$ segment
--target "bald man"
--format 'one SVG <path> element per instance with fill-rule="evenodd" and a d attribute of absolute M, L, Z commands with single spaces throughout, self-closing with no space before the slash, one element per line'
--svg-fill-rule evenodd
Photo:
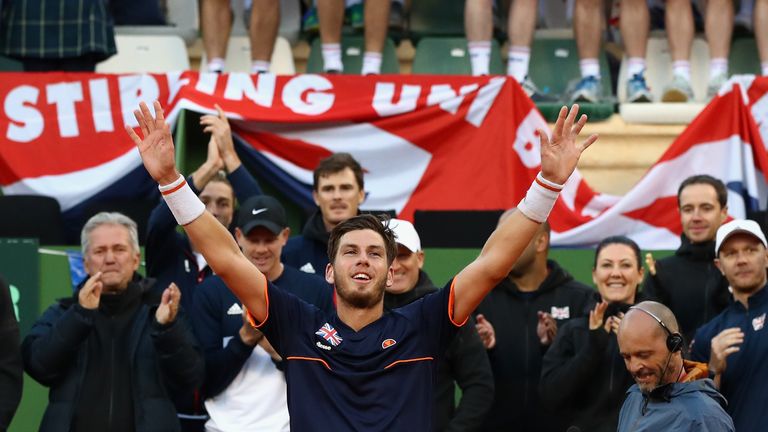
<path fill-rule="evenodd" d="M 726 402 L 724 397 L 716 390 L 713 381 L 707 378 L 708 372 L 706 364 L 684 360 L 682 354 L 685 343 L 679 332 L 678 323 L 670 309 L 660 303 L 648 301 L 632 306 L 621 322 L 618 333 L 619 348 L 627 369 L 637 383 L 629 389 L 620 414 L 618 432 L 663 430 L 667 432 L 692 431 L 734 431 L 733 422 L 724 409 Z"/>

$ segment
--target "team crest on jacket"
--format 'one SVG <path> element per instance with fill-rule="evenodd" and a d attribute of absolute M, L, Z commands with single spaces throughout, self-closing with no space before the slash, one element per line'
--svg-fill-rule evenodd
<path fill-rule="evenodd" d="M 570 317 L 570 313 L 569 306 L 567 306 L 560 308 L 553 306 L 551 308 L 551 312 L 550 312 L 554 320 L 555 319 L 569 319 Z"/>
<path fill-rule="evenodd" d="M 752 320 L 752 324 L 755 331 L 761 330 L 764 326 L 766 317 L 766 313 L 763 313 L 761 316 L 757 317 Z"/>
<path fill-rule="evenodd" d="M 323 338 L 334 347 L 339 345 L 343 340 L 339 335 L 336 329 L 333 328 L 329 323 L 325 323 L 315 334 Z"/>
<path fill-rule="evenodd" d="M 386 349 L 396 344 L 397 343 L 394 339 L 388 338 L 383 341 L 381 347 L 382 345 L 382 349 Z"/>

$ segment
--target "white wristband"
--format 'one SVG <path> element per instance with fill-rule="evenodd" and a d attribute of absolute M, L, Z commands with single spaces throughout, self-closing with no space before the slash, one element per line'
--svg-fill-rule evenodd
<path fill-rule="evenodd" d="M 190 187 L 183 176 L 180 175 L 177 180 L 167 185 L 159 185 L 159 189 L 163 197 L 179 225 L 185 225 L 190 223 L 199 217 L 205 211 L 206 207 L 195 194 Z"/>
<path fill-rule="evenodd" d="M 541 173 L 539 173 L 529 189 L 525 197 L 518 205 L 518 209 L 528 218 L 541 224 L 546 221 L 564 185 L 560 185 L 551 181 L 544 179 Z"/>

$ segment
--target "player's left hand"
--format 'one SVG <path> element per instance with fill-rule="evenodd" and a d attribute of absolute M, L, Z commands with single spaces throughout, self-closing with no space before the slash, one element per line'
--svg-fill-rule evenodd
<path fill-rule="evenodd" d="M 550 139 L 542 129 L 538 131 L 541 142 L 541 172 L 544 179 L 563 185 L 568 179 L 575 169 L 582 152 L 597 140 L 598 136 L 593 134 L 580 143 L 576 143 L 578 136 L 587 121 L 587 115 L 582 115 L 577 119 L 579 106 L 575 103 L 570 110 L 564 105 L 560 111 Z"/>

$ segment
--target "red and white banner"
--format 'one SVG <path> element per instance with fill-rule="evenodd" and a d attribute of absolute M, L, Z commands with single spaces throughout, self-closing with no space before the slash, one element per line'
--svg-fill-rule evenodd
<path fill-rule="evenodd" d="M 414 210 L 501 209 L 514 206 L 522 197 L 539 169 L 539 146 L 536 130 L 547 125 L 517 84 L 505 77 L 414 76 L 327 76 L 221 75 L 188 72 L 158 75 L 42 74 L 5 73 L 0 81 L 3 110 L 0 116 L 0 184 L 6 194 L 33 193 L 57 197 L 65 213 L 106 195 L 128 197 L 146 194 L 149 182 L 135 149 L 123 130 L 125 124 L 136 126 L 132 113 L 140 101 L 159 100 L 173 123 L 181 109 L 212 113 L 214 104 L 220 105 L 229 116 L 242 155 L 251 158 L 263 173 L 300 204 L 310 205 L 311 172 L 319 160 L 336 151 L 350 151 L 364 166 L 367 196 L 364 209 L 395 209 L 401 218 L 411 219 Z M 768 80 L 747 80 L 733 92 L 724 91 L 673 145 L 633 190 L 622 198 L 595 193 L 576 172 L 569 182 L 551 218 L 555 245 L 589 245 L 611 234 L 629 234 L 645 248 L 675 248 L 680 230 L 674 199 L 678 183 L 692 173 L 709 173 L 722 178 L 733 192 L 729 202 L 732 216 L 743 217 L 745 208 L 766 207 L 766 156 L 759 130 L 768 118 L 768 102 L 763 102 Z"/>

